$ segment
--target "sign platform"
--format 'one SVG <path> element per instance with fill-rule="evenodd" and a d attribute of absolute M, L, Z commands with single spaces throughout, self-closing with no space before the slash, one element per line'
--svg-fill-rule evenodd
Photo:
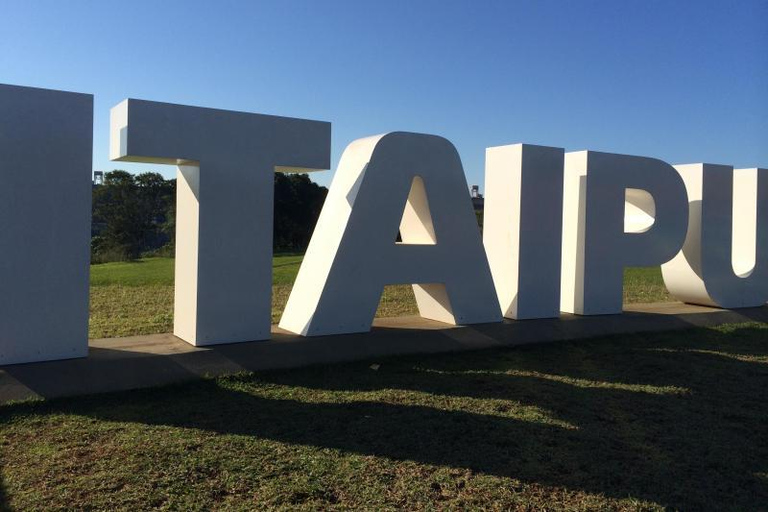
<path fill-rule="evenodd" d="M 727 310 L 671 302 L 627 305 L 623 315 L 593 316 L 564 315 L 558 319 L 529 320 L 455 327 L 418 317 L 377 318 L 370 333 L 336 335 L 308 338 L 288 333 L 274 326 L 272 340 L 203 347 L 195 347 L 170 334 L 163 334 L 90 340 L 88 358 L 23 364 L 0 367 L 0 403 L 38 397 L 49 398 L 100 393 L 161 386 L 206 377 L 253 371 L 361 360 L 397 355 L 446 352 L 503 347 L 534 343 L 592 338 L 600 336 L 692 328 L 753 321 L 768 322 L 768 307 L 734 310 Z"/>

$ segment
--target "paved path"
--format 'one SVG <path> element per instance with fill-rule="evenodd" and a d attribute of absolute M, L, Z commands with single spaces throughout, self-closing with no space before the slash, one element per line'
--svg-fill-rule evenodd
<path fill-rule="evenodd" d="M 517 321 L 461 327 L 453 327 L 416 317 L 377 319 L 371 333 L 305 338 L 289 334 L 273 326 L 273 340 L 196 348 L 169 334 L 91 340 L 89 358 L 0 367 L 0 403 L 34 397 L 51 398 L 159 386 L 207 376 L 214 376 L 240 372 L 366 359 L 396 354 L 429 353 L 454 351 L 583 338 L 614 334 L 656 331 L 752 321 L 768 322 L 768 307 L 731 311 L 673 303 L 629 305 L 623 315 L 582 317 L 565 315 L 559 319 Z"/>

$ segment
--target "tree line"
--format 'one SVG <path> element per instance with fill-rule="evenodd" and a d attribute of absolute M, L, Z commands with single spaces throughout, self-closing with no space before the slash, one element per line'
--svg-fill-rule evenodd
<path fill-rule="evenodd" d="M 176 179 L 166 180 L 160 173 L 148 172 L 136 175 L 122 170 L 115 170 L 104 174 L 103 184 L 93 186 L 91 255 L 93 263 L 133 260 L 146 255 L 173 255 L 175 235 L 175 211 Z M 306 249 L 327 193 L 327 189 L 312 182 L 307 175 L 275 173 L 274 218 L 274 251 L 279 252 L 300 252 Z"/>

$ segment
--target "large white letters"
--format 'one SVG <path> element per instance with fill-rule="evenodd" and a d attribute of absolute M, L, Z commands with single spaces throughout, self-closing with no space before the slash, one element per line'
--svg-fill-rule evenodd
<path fill-rule="evenodd" d="M 267 339 L 270 335 L 274 170 L 301 171 L 327 169 L 330 165 L 330 123 L 158 103 L 130 99 L 112 109 L 110 155 L 113 160 L 178 164 L 174 334 L 195 346 Z"/>
<path fill-rule="evenodd" d="M 88 311 L 93 112 L 93 99 L 91 95 L 4 85 L 0 85 L 0 249 L 2 253 L 0 260 L 0 365 L 86 356 L 88 351 Z"/>
<path fill-rule="evenodd" d="M 729 308 L 756 307 L 768 302 L 768 169 L 734 169 L 727 166 L 706 164 L 676 165 L 688 190 L 690 212 L 688 234 L 683 248 L 674 259 L 662 266 L 664 281 L 673 296 L 684 302 Z"/>
<path fill-rule="evenodd" d="M 431 135 L 398 132 L 356 140 L 344 152 L 279 327 L 307 336 L 369 331 L 385 285 L 412 284 L 421 317 L 451 324 L 495 323 L 505 317 L 519 319 L 557 317 L 560 311 L 584 315 L 621 313 L 624 268 L 660 265 L 670 294 L 685 302 L 728 308 L 755 307 L 768 302 L 768 169 L 743 169 L 705 164 L 673 167 L 657 159 L 585 151 L 566 154 L 559 148 L 520 144 L 487 148 L 485 230 L 481 241 L 459 156 L 449 140 Z M 330 167 L 330 123 L 134 100 L 126 100 L 111 110 L 110 156 L 113 160 L 169 164 L 178 166 L 174 333 L 194 346 L 268 339 L 270 335 L 274 171 L 303 172 Z M 91 189 L 93 99 L 91 95 L 0 85 L 0 283 L 0 365 L 85 356 L 88 350 L 88 277 Z"/>
<path fill-rule="evenodd" d="M 498 296 L 504 317 L 516 319 L 559 317 L 560 305 L 561 238 L 563 193 L 563 149 L 523 144 L 517 144 L 486 149 L 485 192 L 483 239 Z"/>
<path fill-rule="evenodd" d="M 385 284 L 413 283 L 420 314 L 425 317 L 448 323 L 466 324 L 500 321 L 501 314 L 468 193 L 460 159 L 450 141 L 436 136 L 407 133 L 392 133 L 354 141 L 344 152 L 279 327 L 308 336 L 368 331 L 370 327 Z M 399 227 L 402 243 L 396 243 Z"/>
<path fill-rule="evenodd" d="M 623 271 L 625 267 L 659 265 L 673 258 L 685 240 L 688 217 L 687 197 L 684 184 L 678 173 L 667 163 L 650 158 L 584 151 L 565 154 L 565 183 L 564 190 L 561 311 L 583 315 L 614 314 L 622 312 Z"/>

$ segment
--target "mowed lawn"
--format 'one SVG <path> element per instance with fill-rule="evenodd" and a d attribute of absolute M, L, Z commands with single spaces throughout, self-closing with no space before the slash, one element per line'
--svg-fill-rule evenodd
<path fill-rule="evenodd" d="M 151 390 L 0 406 L 0 509 L 33 510 L 249 510 L 253 509 L 452 510 L 766 510 L 768 496 L 768 325 L 755 323 L 675 332 L 629 335 L 453 354 L 403 357 L 285 371 L 250 373 Z"/>
<path fill-rule="evenodd" d="M 173 326 L 174 260 L 169 258 L 151 258 L 132 262 L 122 262 L 91 265 L 90 338 L 97 338 L 171 332 Z M 624 295 L 626 303 L 670 301 L 658 268 L 640 268 L 626 270 Z M 299 255 L 277 255 L 273 262 L 272 321 L 277 324 L 282 313 L 303 257 Z M 412 289 L 409 285 L 393 285 L 385 288 L 377 314 L 383 317 L 418 314 Z"/>

